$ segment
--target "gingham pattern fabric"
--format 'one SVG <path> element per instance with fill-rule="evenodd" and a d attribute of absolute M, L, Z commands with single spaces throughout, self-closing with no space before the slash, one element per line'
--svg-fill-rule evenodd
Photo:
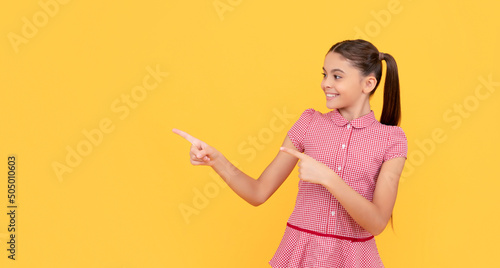
<path fill-rule="evenodd" d="M 373 112 L 348 122 L 337 110 L 323 114 L 313 109 L 306 109 L 288 132 L 288 136 L 298 150 L 325 164 L 333 170 L 352 188 L 368 200 L 372 201 L 378 175 L 383 162 L 396 157 L 407 157 L 407 142 L 405 134 L 400 127 L 384 125 L 376 120 Z M 383 267 L 373 236 L 356 223 L 343 207 L 329 191 L 321 185 L 299 181 L 299 189 L 294 210 L 288 221 L 284 236 L 275 254 L 268 264 L 276 268 L 287 267 L 327 268 L 338 267 Z"/>

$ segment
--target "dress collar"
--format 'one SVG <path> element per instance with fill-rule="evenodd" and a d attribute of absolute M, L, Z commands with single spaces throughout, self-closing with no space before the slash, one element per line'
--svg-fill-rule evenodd
<path fill-rule="evenodd" d="M 335 110 L 334 110 L 330 112 L 332 121 L 338 126 L 344 126 L 348 124 L 349 124 L 355 128 L 362 128 L 366 127 L 370 125 L 375 121 L 376 121 L 373 110 L 372 110 L 367 114 L 358 118 L 349 121 L 344 118 L 336 108 Z"/>

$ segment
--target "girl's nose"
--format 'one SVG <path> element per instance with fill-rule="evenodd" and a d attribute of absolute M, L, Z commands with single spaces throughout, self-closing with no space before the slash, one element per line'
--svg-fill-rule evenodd
<path fill-rule="evenodd" d="M 322 82 L 322 86 L 324 89 L 328 89 L 332 88 L 332 84 L 331 81 L 330 81 L 327 79 Z"/>

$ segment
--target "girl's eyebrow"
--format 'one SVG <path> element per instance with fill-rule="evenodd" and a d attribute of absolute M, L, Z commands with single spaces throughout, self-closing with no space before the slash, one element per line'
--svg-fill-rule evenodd
<path fill-rule="evenodd" d="M 346 73 L 342 70 L 337 68 L 333 69 L 329 72 L 332 73 L 336 71 L 343 73 Z M 323 66 L 322 69 L 326 72 L 325 68 Z"/>

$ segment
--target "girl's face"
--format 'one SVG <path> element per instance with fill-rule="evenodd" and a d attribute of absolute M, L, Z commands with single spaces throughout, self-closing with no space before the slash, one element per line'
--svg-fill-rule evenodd
<path fill-rule="evenodd" d="M 369 94 L 376 83 L 376 79 L 372 76 L 363 77 L 359 70 L 355 67 L 345 58 L 341 54 L 334 52 L 330 52 L 325 57 L 323 69 L 323 79 L 321 83 L 321 87 L 326 95 L 326 104 L 329 109 L 338 109 L 340 112 L 345 111 L 350 115 L 355 116 L 355 115 L 359 116 L 367 113 L 370 111 L 369 102 Z"/>

